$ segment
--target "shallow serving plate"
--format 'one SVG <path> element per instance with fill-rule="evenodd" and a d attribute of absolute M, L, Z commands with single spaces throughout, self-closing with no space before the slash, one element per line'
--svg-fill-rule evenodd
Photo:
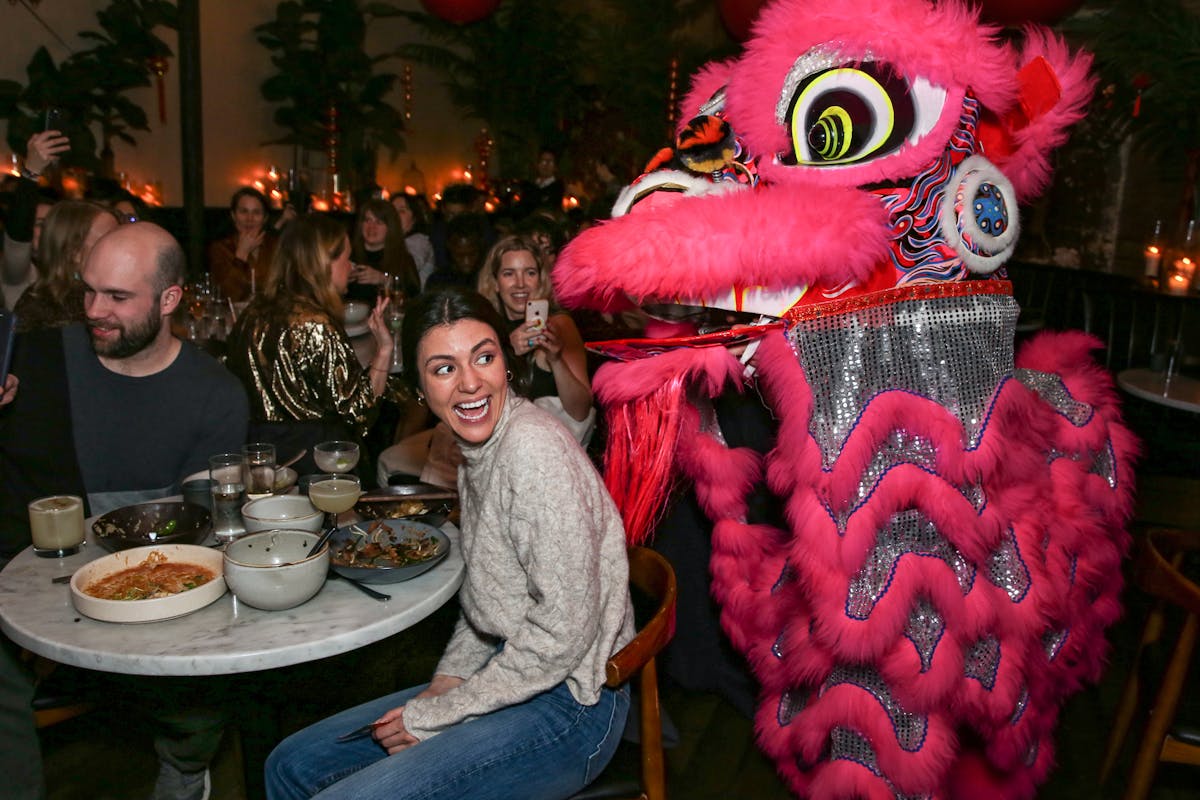
<path fill-rule="evenodd" d="M 329 540 L 331 556 L 330 566 L 337 574 L 365 583 L 396 583 L 414 578 L 440 563 L 449 554 L 451 543 L 447 535 L 434 526 L 412 521 L 392 519 L 373 522 L 365 521 L 354 526 L 345 526 L 336 530 Z M 421 561 L 401 565 L 351 566 L 337 563 L 336 554 L 348 541 L 357 536 L 350 530 L 355 527 L 365 531 L 373 523 L 387 526 L 395 540 L 428 536 L 436 541 L 435 555 Z"/>
<path fill-rule="evenodd" d="M 138 623 L 164 620 L 185 615 L 211 604 L 225 593 L 226 585 L 223 576 L 223 553 L 215 549 L 195 545 L 169 544 L 133 548 L 120 551 L 93 561 L 78 569 L 71 578 L 70 589 L 73 604 L 80 613 L 97 620 L 122 623 Z M 154 551 L 162 552 L 169 561 L 200 565 L 215 573 L 216 577 L 211 581 L 196 588 L 163 598 L 121 601 L 96 598 L 84 593 L 83 588 L 100 579 L 140 564 Z"/>
<path fill-rule="evenodd" d="M 428 484 L 414 483 L 383 487 L 373 490 L 359 498 L 355 506 L 355 511 L 361 516 L 369 520 L 409 518 L 431 513 L 451 514 L 457 506 L 457 492 Z"/>
<path fill-rule="evenodd" d="M 154 544 L 198 544 L 208 536 L 211 527 L 209 511 L 203 507 L 192 503 L 176 501 L 158 501 L 127 506 L 113 510 L 101 516 L 93 522 L 92 527 L 97 542 L 110 551 L 114 551 Z"/>

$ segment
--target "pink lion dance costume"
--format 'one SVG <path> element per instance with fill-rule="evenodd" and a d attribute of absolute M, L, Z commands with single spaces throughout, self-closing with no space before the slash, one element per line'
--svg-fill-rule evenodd
<path fill-rule="evenodd" d="M 559 296 L 566 304 L 616 313 L 638 305 L 652 317 L 644 338 L 594 344 L 612 357 L 595 378 L 610 428 L 606 474 L 634 542 L 647 538 L 677 476 L 690 480 L 713 525 L 711 575 L 723 627 L 762 685 L 756 715 L 758 740 L 798 796 L 818 798 L 1031 798 L 1052 765 L 1054 723 L 1066 695 L 1098 676 L 1106 649 L 1104 630 L 1118 615 L 1135 442 L 1122 425 L 1110 379 L 1090 360 L 1095 341 L 1080 333 L 1042 334 L 1013 355 L 1017 309 L 1001 268 L 1017 241 L 1017 202 L 1033 198 L 1049 182 L 1049 157 L 1090 98 L 1089 62 L 1044 30 L 1030 27 L 1017 45 L 1005 43 L 971 11 L 949 0 L 863 0 L 854 4 L 779 0 L 763 10 L 742 56 L 701 70 L 683 107 L 695 116 L 618 201 L 614 219 L 579 235 L 561 255 L 554 275 Z M 774 445 L 765 453 L 725 445 L 710 400 L 753 386 L 779 423 Z M 747 522 L 747 497 L 763 487 L 779 502 L 782 525 Z"/>

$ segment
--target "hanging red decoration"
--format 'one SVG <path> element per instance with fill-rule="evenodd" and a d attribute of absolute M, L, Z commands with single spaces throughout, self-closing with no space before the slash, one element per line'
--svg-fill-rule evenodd
<path fill-rule="evenodd" d="M 1082 5 L 1082 0 L 972 0 L 981 10 L 981 18 L 985 21 L 1006 25 L 1020 25 L 1026 23 L 1054 24 L 1075 11 Z"/>
<path fill-rule="evenodd" d="M 169 63 L 166 57 L 161 55 L 153 56 L 148 59 L 148 67 L 153 72 L 156 77 L 156 83 L 159 117 L 160 123 L 165 124 L 167 120 L 166 116 L 165 85 L 163 79 L 168 70 Z"/>
<path fill-rule="evenodd" d="M 751 26 L 761 8 L 767 0 L 717 0 L 718 12 L 724 26 L 731 37 L 736 41 L 743 41 L 748 38 Z"/>
<path fill-rule="evenodd" d="M 674 137 L 677 118 L 678 104 L 677 94 L 678 74 L 678 58 L 673 56 L 670 61 L 669 70 L 667 111 L 667 130 L 668 138 Z"/>
<path fill-rule="evenodd" d="M 454 24 L 462 25 L 480 21 L 493 13 L 500 4 L 500 0 L 420 0 L 421 4 L 429 14 Z"/>

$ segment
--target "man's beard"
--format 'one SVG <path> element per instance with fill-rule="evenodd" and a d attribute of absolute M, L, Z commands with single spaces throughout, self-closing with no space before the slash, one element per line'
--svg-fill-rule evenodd
<path fill-rule="evenodd" d="M 93 334 L 92 339 L 93 347 L 97 355 L 109 358 L 118 359 L 128 358 L 140 352 L 150 345 L 156 338 L 160 329 L 161 319 L 156 309 L 152 309 L 141 321 L 135 321 L 128 329 L 119 325 L 111 325 L 89 321 L 89 325 L 95 327 L 113 327 L 119 331 L 117 338 L 111 341 L 98 340 Z"/>

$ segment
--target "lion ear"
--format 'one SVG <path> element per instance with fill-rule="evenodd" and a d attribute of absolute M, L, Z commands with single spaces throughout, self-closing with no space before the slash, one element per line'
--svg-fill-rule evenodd
<path fill-rule="evenodd" d="M 1026 40 L 1022 55 L 1024 63 L 1017 74 L 1018 98 L 1014 106 L 1000 116 L 987 114 L 981 119 L 979 137 L 985 155 L 1005 172 L 1021 202 L 1027 202 L 1040 194 L 1051 181 L 1051 152 L 1066 141 L 1070 127 L 1084 117 L 1096 81 L 1090 73 L 1091 56 L 1081 52 L 1072 53 L 1063 41 L 1044 29 L 1032 27 L 1026 30 Z"/>

